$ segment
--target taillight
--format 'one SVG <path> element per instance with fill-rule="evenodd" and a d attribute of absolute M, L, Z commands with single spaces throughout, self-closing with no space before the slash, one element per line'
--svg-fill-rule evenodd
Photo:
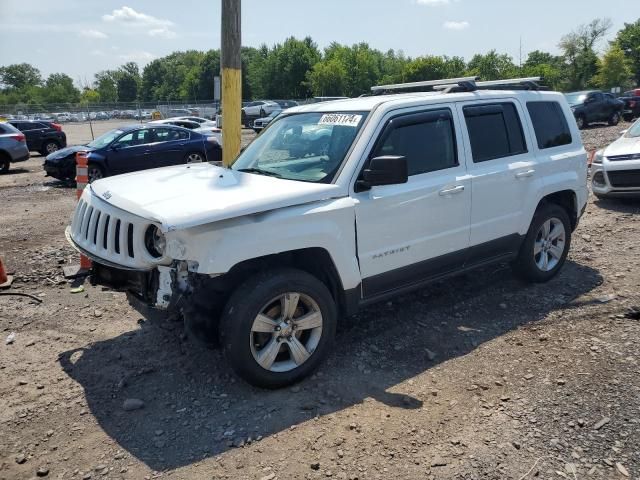
<path fill-rule="evenodd" d="M 60 132 L 62 132 L 62 126 L 59 124 L 55 123 L 51 123 L 51 127 Z"/>
<path fill-rule="evenodd" d="M 25 135 L 20 133 L 21 134 L 16 134 L 10 135 L 10 138 L 12 138 L 17 141 L 21 142 L 25 142 L 26 138 Z"/>

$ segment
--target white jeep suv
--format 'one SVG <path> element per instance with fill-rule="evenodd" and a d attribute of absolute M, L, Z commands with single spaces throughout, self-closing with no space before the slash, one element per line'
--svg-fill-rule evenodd
<path fill-rule="evenodd" d="M 563 94 L 541 91 L 533 81 L 477 82 L 471 78 L 375 88 L 373 96 L 294 107 L 273 121 L 258 138 L 243 151 L 230 170 L 206 163 L 149 170 L 96 181 L 85 189 L 66 235 L 74 246 L 93 260 L 95 281 L 125 288 L 156 308 L 181 310 L 188 330 L 205 335 L 216 333 L 232 369 L 252 384 L 274 389 L 297 381 L 315 369 L 330 350 L 339 318 L 382 299 L 424 286 L 427 282 L 495 262 L 512 262 L 517 273 L 529 281 L 546 282 L 556 275 L 565 261 L 573 232 L 587 202 L 587 161 L 579 132 Z M 394 93 L 398 90 L 419 88 L 441 91 Z"/>

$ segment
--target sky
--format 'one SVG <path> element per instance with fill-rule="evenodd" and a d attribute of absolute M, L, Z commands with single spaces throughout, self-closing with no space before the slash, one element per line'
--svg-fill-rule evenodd
<path fill-rule="evenodd" d="M 627 22 L 635 21 L 640 15 L 640 1 L 632 0 L 435 0 L 242 0 L 242 26 L 243 46 L 273 45 L 291 36 L 299 38 L 311 36 L 322 49 L 332 42 L 352 44 L 364 41 L 381 50 L 402 50 L 407 56 L 434 55 L 462 56 L 468 61 L 474 53 L 485 53 L 491 49 L 510 54 L 518 63 L 521 40 L 524 61 L 527 52 L 538 49 L 557 53 L 557 43 L 563 35 L 579 25 L 600 17 L 611 18 L 613 25 L 609 38 Z M 203 50 L 220 47 L 220 0 L 0 0 L 0 65 L 27 62 L 39 68 L 44 76 L 56 72 L 67 73 L 82 86 L 90 82 L 97 71 L 114 68 L 128 61 L 136 61 L 142 66 L 154 59 L 175 51 L 192 49 Z"/>

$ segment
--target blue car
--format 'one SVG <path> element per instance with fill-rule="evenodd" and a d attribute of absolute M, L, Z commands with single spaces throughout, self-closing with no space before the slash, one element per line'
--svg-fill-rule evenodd
<path fill-rule="evenodd" d="M 68 147 L 52 153 L 46 157 L 43 167 L 47 175 L 62 180 L 70 180 L 75 178 L 75 154 L 79 151 L 90 151 L 88 173 L 90 182 L 104 177 L 148 169 L 194 162 L 221 161 L 221 146 L 214 136 L 198 133 L 181 127 L 169 125 L 145 124 L 113 129 L 86 145 Z"/>

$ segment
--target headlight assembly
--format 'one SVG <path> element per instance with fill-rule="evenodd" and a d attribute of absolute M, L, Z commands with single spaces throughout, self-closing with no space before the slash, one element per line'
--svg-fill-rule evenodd
<path fill-rule="evenodd" d="M 593 163 L 596 164 L 602 164 L 603 158 L 603 150 L 600 150 L 596 152 L 593 159 Z"/>
<path fill-rule="evenodd" d="M 166 248 L 166 240 L 164 235 L 156 225 L 150 225 L 147 229 L 145 233 L 145 246 L 149 254 L 154 258 L 159 258 L 164 256 Z"/>

